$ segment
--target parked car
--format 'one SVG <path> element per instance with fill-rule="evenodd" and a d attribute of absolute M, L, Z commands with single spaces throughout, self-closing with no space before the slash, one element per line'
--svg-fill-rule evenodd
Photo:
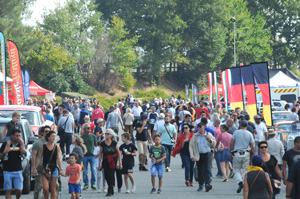
<path fill-rule="evenodd" d="M 284 146 L 284 148 L 286 148 L 285 143 L 285 141 L 289 134 L 291 129 L 291 127 L 293 123 L 293 121 L 286 121 L 284 122 L 278 122 L 274 125 L 274 129 L 276 134 L 276 138 L 281 140 Z"/>
<path fill-rule="evenodd" d="M 272 111 L 272 117 L 274 126 L 276 123 L 289 121 L 289 117 L 291 113 L 290 111 Z"/>
<path fill-rule="evenodd" d="M 294 146 L 294 139 L 298 136 L 300 136 L 300 121 L 296 121 L 291 124 L 290 131 L 286 139 L 285 138 L 285 142 L 286 150 L 292 149 Z"/>
<path fill-rule="evenodd" d="M 13 113 L 13 112 L 17 111 L 23 116 L 27 119 L 31 127 L 35 134 L 36 135 L 38 135 L 38 130 L 40 126 L 44 126 L 46 125 L 50 126 L 52 130 L 56 131 L 56 127 L 55 123 L 52 122 L 45 119 L 44 115 L 40 107 L 31 106 L 21 105 L 1 105 L 0 108 L 0 118 L 1 116 L 6 117 L 11 117 Z"/>
<path fill-rule="evenodd" d="M 38 137 L 34 136 L 34 134 L 31 128 L 29 123 L 26 119 L 25 117 L 21 117 L 20 121 L 19 122 L 22 126 L 21 130 L 21 134 L 22 138 L 24 141 L 25 146 L 27 150 L 27 156 L 26 158 L 22 160 L 23 175 L 24 179 L 23 186 L 23 192 L 24 194 L 28 194 L 32 188 L 30 187 L 34 187 L 34 180 L 32 174 L 31 152 L 34 141 L 38 139 Z M 2 134 L 5 127 L 7 123 L 11 121 L 11 118 L 0 117 L 0 137 L 2 137 Z M 3 164 L 0 159 L 0 190 L 3 190 L 3 184 L 4 180 L 3 171 Z M 0 148 L 2 144 L 2 140 L 0 140 Z"/>

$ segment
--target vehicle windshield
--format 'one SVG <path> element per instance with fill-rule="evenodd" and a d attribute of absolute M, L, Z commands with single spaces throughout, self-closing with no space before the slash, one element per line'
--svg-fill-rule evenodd
<path fill-rule="evenodd" d="M 282 124 L 277 126 L 277 130 L 280 132 L 286 132 L 290 130 L 291 126 L 291 124 Z"/>
<path fill-rule="evenodd" d="M 1 140 L 0 138 L 0 143 L 3 143 L 2 138 L 2 134 L 4 129 L 6 125 L 6 123 L 0 123 L 0 136 Z M 23 140 L 24 140 L 23 132 L 21 135 Z M 23 131 L 22 128 L 21 131 Z"/>
<path fill-rule="evenodd" d="M 293 133 L 300 132 L 300 122 L 295 122 L 291 125 L 290 130 L 291 128 L 291 133 Z"/>
<path fill-rule="evenodd" d="M 275 124 L 279 122 L 288 121 L 289 121 L 289 117 L 291 113 L 292 112 L 277 112 L 272 114 L 273 124 Z"/>
<path fill-rule="evenodd" d="M 38 113 L 38 112 L 26 110 L 18 110 L 18 112 L 22 115 L 20 116 L 24 116 L 31 126 L 39 126 L 41 125 L 39 120 Z M 0 115 L 0 117 L 9 118 L 11 118 L 14 111 L 15 112 L 14 110 L 13 110 L 1 110 Z"/>

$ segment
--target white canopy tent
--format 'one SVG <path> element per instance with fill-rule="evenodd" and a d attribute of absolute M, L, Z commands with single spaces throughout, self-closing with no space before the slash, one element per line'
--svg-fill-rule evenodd
<path fill-rule="evenodd" d="M 300 86 L 300 82 L 294 80 L 283 73 L 283 72 L 280 71 L 270 79 L 270 86 L 271 88 L 286 87 L 293 87 Z"/>
<path fill-rule="evenodd" d="M 4 73 L 0 72 L 0 82 L 4 81 L 3 80 L 3 74 Z M 7 82 L 12 82 L 13 81 L 10 77 L 6 77 Z"/>

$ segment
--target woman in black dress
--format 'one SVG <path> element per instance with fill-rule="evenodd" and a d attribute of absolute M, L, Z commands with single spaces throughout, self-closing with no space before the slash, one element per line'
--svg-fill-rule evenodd
<path fill-rule="evenodd" d="M 43 167 L 46 168 L 46 167 L 50 168 L 51 172 L 51 176 L 52 177 L 48 178 L 44 175 L 42 179 L 43 187 L 44 198 L 47 199 L 49 198 L 49 183 L 50 181 L 51 199 L 56 199 L 56 187 L 57 181 L 60 173 L 62 176 L 63 172 L 61 163 L 61 159 L 60 157 L 61 151 L 59 146 L 55 144 L 55 137 L 56 133 L 53 131 L 49 131 L 46 135 L 46 140 L 48 143 L 43 145 L 40 149 L 39 157 L 38 158 L 36 166 L 37 164 L 38 166 L 43 156 Z M 37 173 L 37 168 L 34 168 L 34 172 L 33 175 L 35 176 Z M 53 153 L 52 157 L 51 158 L 52 151 Z"/>
<path fill-rule="evenodd" d="M 110 196 L 114 195 L 114 189 L 113 191 L 114 181 L 114 175 L 117 163 L 118 160 L 119 164 L 119 169 L 122 169 L 122 165 L 121 156 L 117 142 L 112 138 L 116 136 L 113 130 L 109 129 L 108 128 L 105 134 L 105 140 L 100 144 L 99 163 L 99 170 L 104 169 L 104 175 L 106 182 L 107 180 L 108 188 L 108 192 L 105 196 Z M 101 165 L 101 161 L 102 159 L 102 163 Z"/>

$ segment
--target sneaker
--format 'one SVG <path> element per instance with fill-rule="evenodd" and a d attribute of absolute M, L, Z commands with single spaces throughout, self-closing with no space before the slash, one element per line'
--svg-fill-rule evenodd
<path fill-rule="evenodd" d="M 148 169 L 144 166 L 142 166 L 141 171 L 148 171 Z"/>
<path fill-rule="evenodd" d="M 82 197 L 80 193 L 79 199 L 82 199 Z"/>
<path fill-rule="evenodd" d="M 190 182 L 190 186 L 193 187 L 193 182 Z"/>
<path fill-rule="evenodd" d="M 233 169 L 230 169 L 230 172 L 229 177 L 232 178 L 234 177 L 234 174 Z"/>
<path fill-rule="evenodd" d="M 162 192 L 162 190 L 160 189 L 158 189 L 157 194 L 161 194 Z"/>
<path fill-rule="evenodd" d="M 105 187 L 103 191 L 103 192 L 107 193 L 107 189 Z"/>
<path fill-rule="evenodd" d="M 127 194 L 131 192 L 130 191 L 129 188 L 127 188 L 125 193 Z"/>
<path fill-rule="evenodd" d="M 212 185 L 209 184 L 205 186 L 206 190 L 204 191 L 208 192 L 212 189 Z"/>
<path fill-rule="evenodd" d="M 224 176 L 220 175 L 216 175 L 217 178 L 222 178 Z"/>
<path fill-rule="evenodd" d="M 89 186 L 88 185 L 84 185 L 83 191 L 84 190 L 88 190 L 89 188 Z"/>
<path fill-rule="evenodd" d="M 196 190 L 199 192 L 203 190 L 203 186 L 198 186 L 200 187 Z"/>
<path fill-rule="evenodd" d="M 93 185 L 91 186 L 92 190 L 97 190 L 96 185 Z"/>
<path fill-rule="evenodd" d="M 228 182 L 228 179 L 225 179 L 221 182 Z"/>
<path fill-rule="evenodd" d="M 238 186 L 239 184 L 239 186 L 237 190 L 237 193 L 240 193 L 243 188 L 243 183 L 241 182 L 239 182 Z"/>
<path fill-rule="evenodd" d="M 166 172 L 171 172 L 171 169 L 168 167 L 166 167 Z"/>
<path fill-rule="evenodd" d="M 121 189 L 118 189 L 118 193 L 121 193 Z"/>
<path fill-rule="evenodd" d="M 156 191 L 155 187 L 154 189 L 153 187 L 150 193 L 151 194 L 155 193 Z"/>
<path fill-rule="evenodd" d="M 103 189 L 99 189 L 98 188 L 97 193 L 102 193 L 103 191 Z"/>
<path fill-rule="evenodd" d="M 136 188 L 135 184 L 134 186 L 133 184 L 131 190 L 132 193 L 135 192 Z"/>
<path fill-rule="evenodd" d="M 64 153 L 63 156 L 62 160 L 65 161 L 66 159 L 66 155 Z"/>
<path fill-rule="evenodd" d="M 187 179 L 185 182 L 186 186 L 189 186 L 190 184 L 190 183 Z"/>

